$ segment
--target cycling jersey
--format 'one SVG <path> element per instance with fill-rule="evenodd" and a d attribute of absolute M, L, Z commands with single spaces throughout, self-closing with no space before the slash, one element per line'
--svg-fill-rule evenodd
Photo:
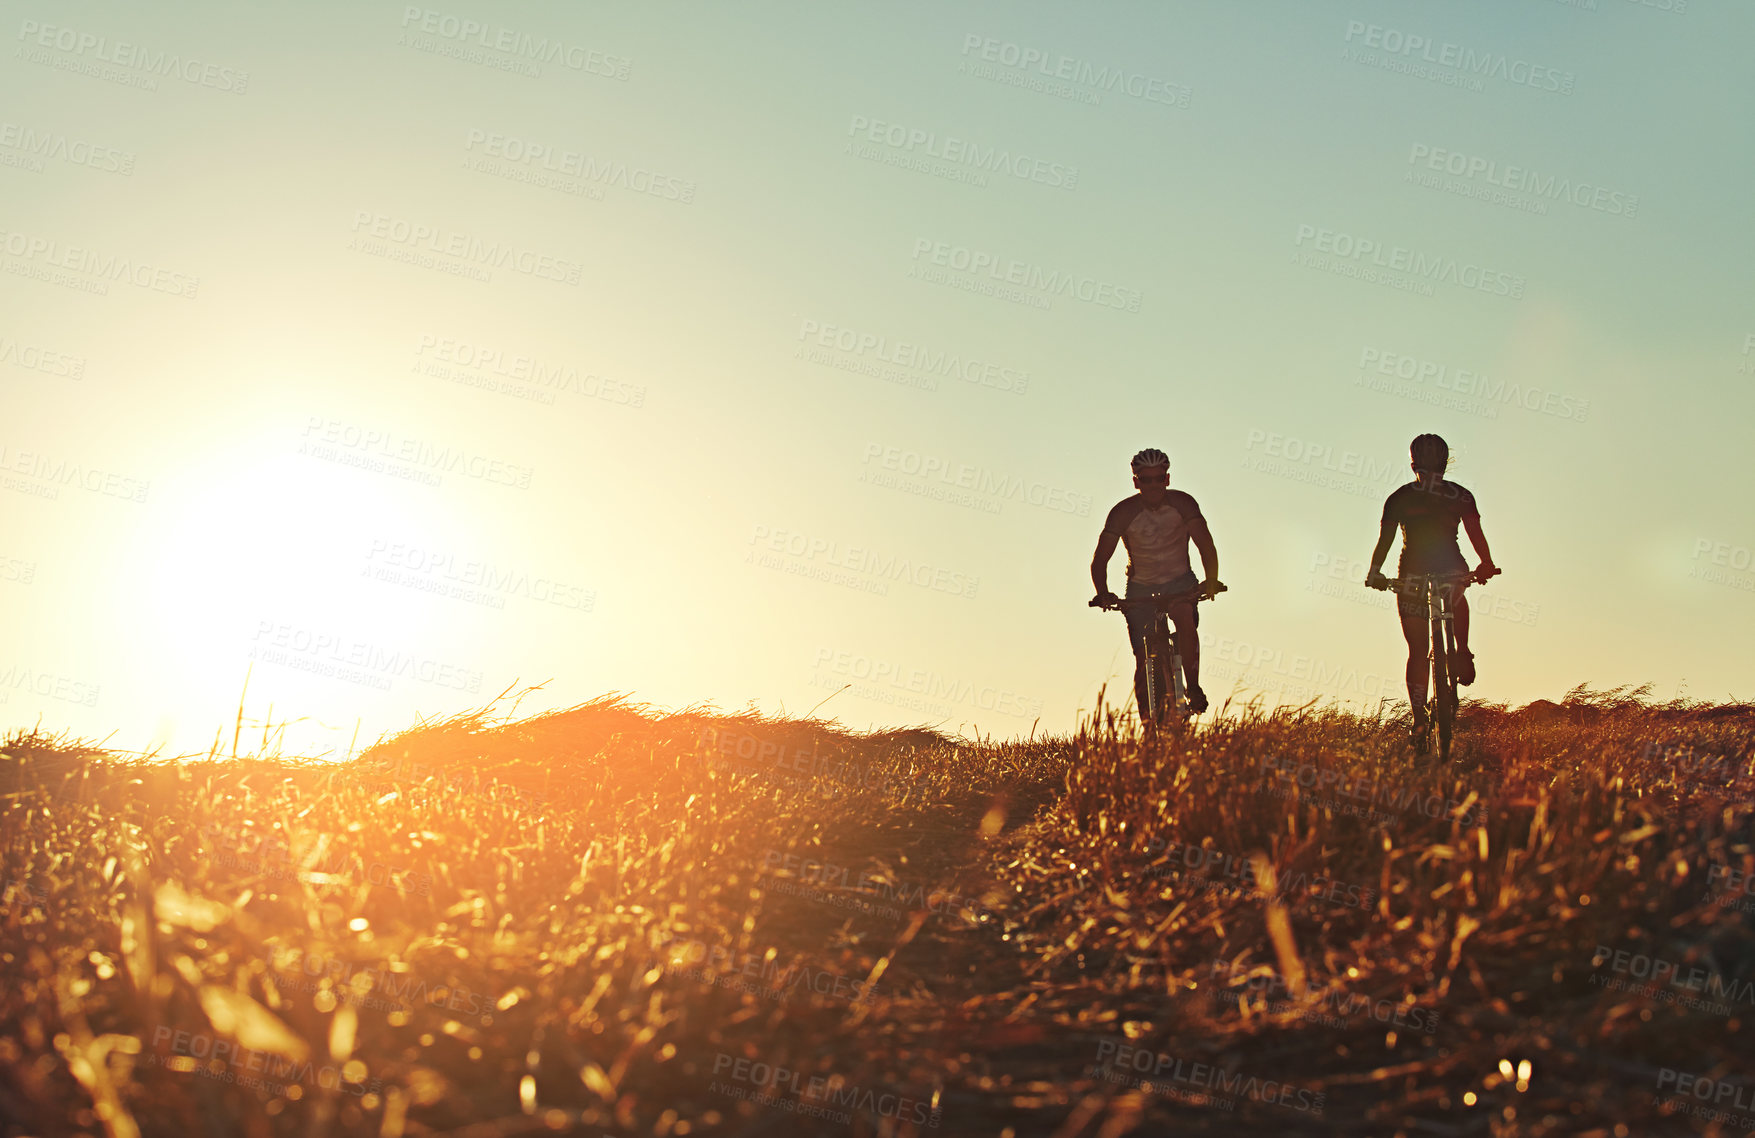
<path fill-rule="evenodd" d="M 1480 517 L 1473 495 L 1460 485 L 1440 479 L 1427 488 L 1416 481 L 1403 485 L 1391 493 L 1385 502 L 1382 523 L 1399 525 L 1402 536 L 1402 547 L 1398 575 L 1465 571 L 1468 567 L 1458 544 L 1458 525 L 1467 519 Z"/>
<path fill-rule="evenodd" d="M 1175 580 L 1191 572 L 1188 547 L 1190 526 L 1201 517 L 1200 509 L 1191 495 L 1177 490 L 1168 490 L 1157 509 L 1147 509 L 1142 495 L 1137 494 L 1121 501 L 1108 514 L 1103 529 L 1104 534 L 1120 538 L 1128 552 L 1127 580 L 1131 583 L 1154 585 Z"/>

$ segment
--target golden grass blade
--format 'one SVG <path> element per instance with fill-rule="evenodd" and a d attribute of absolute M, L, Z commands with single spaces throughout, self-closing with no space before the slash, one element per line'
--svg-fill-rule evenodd
<path fill-rule="evenodd" d="M 246 1049 L 278 1055 L 300 1063 L 310 1055 L 309 1045 L 277 1017 L 245 993 L 213 984 L 201 986 L 198 994 L 201 1007 L 217 1032 L 235 1040 Z"/>

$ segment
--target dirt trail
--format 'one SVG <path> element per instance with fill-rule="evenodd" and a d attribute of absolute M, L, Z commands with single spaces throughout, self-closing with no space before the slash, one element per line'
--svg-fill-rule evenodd
<path fill-rule="evenodd" d="M 837 1038 L 826 1042 L 849 1067 L 882 1054 L 896 1063 L 895 1082 L 913 1088 L 941 1088 L 942 1125 L 922 1133 L 1048 1135 L 1117 1134 L 1139 1111 L 1127 1102 L 1116 1110 L 1114 1100 L 1121 1091 L 1084 1076 L 1096 1056 L 1090 1041 L 1072 1036 L 1062 1024 L 1077 1020 L 1090 1006 L 1075 976 L 1032 980 L 1025 967 L 1025 950 L 1005 929 L 1016 917 L 1014 897 L 986 871 L 991 858 L 1056 802 L 1063 787 L 1054 781 L 1013 787 L 1004 798 L 972 797 L 881 816 L 865 826 L 844 828 L 820 855 L 825 862 L 858 869 L 886 865 L 917 900 L 921 888 L 933 899 L 926 909 L 893 905 L 885 915 L 855 915 L 812 896 L 776 894 L 767 902 L 766 935 L 808 953 L 853 934 L 874 952 L 890 955 L 880 985 L 889 994 L 872 1010 L 849 1013 Z M 997 809 L 1004 829 L 984 836 L 982 823 Z"/>

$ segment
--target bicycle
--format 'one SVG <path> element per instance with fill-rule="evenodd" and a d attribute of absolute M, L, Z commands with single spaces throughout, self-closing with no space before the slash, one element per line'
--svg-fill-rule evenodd
<path fill-rule="evenodd" d="M 1211 600 L 1203 586 L 1190 592 L 1133 598 L 1118 597 L 1116 605 L 1104 606 L 1099 598 L 1093 598 L 1087 605 L 1109 611 L 1124 611 L 1128 606 L 1149 607 L 1155 610 L 1155 621 L 1149 626 L 1145 642 L 1145 656 L 1147 701 L 1152 710 L 1149 715 L 1142 710 L 1142 718 L 1149 726 L 1158 727 L 1172 712 L 1178 724 L 1184 723 L 1195 714 L 1189 708 L 1184 679 L 1182 659 L 1176 635 L 1170 632 L 1167 617 L 1169 608 L 1188 600 Z M 1213 595 L 1229 590 L 1222 583 L 1214 582 Z"/>
<path fill-rule="evenodd" d="M 1501 571 L 1496 567 L 1484 575 L 1480 569 L 1461 572 L 1417 574 L 1383 579 L 1383 583 L 1372 587 L 1425 598 L 1428 608 L 1429 630 L 1429 658 L 1432 682 L 1427 725 L 1437 724 L 1441 762 L 1449 760 L 1458 700 L 1453 662 L 1457 656 L 1453 626 L 1456 586 L 1472 583 L 1484 584 Z M 1415 750 L 1422 755 L 1427 751 L 1428 739 L 1425 729 L 1416 732 Z"/>

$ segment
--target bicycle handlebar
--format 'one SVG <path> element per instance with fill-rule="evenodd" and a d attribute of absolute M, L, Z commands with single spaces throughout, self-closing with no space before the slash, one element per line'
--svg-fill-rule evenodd
<path fill-rule="evenodd" d="M 1134 598 L 1118 597 L 1116 605 L 1102 605 L 1100 598 L 1094 598 L 1088 602 L 1088 607 L 1099 608 L 1108 611 L 1118 611 L 1128 605 L 1164 608 L 1191 599 L 1197 602 L 1214 598 L 1205 596 L 1205 584 L 1193 590 L 1175 594 L 1167 594 Z M 1220 582 L 1214 582 L 1213 592 L 1215 597 L 1218 593 L 1228 591 L 1228 587 Z"/>
<path fill-rule="evenodd" d="M 1443 585 L 1463 583 L 1473 583 L 1484 584 L 1503 571 L 1496 566 L 1491 571 L 1483 574 L 1480 568 L 1462 572 L 1415 574 L 1404 577 L 1385 577 L 1383 585 L 1369 586 L 1383 590 L 1395 589 L 1399 590 L 1406 587 L 1423 585 L 1427 582 Z"/>

